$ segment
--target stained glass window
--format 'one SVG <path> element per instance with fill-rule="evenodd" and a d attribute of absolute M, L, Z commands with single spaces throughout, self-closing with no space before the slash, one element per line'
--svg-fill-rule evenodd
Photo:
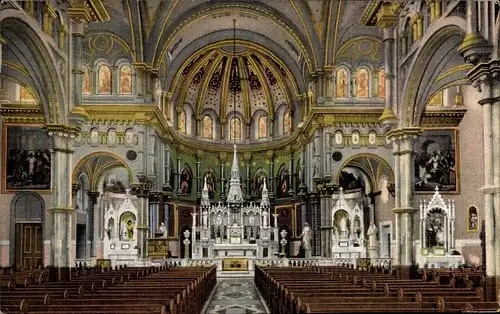
<path fill-rule="evenodd" d="M 341 68 L 337 70 L 336 81 L 336 97 L 341 98 L 347 98 L 348 96 L 348 75 L 346 70 L 342 68 Z"/>
<path fill-rule="evenodd" d="M 260 116 L 258 122 L 258 139 L 267 137 L 267 117 L 265 116 Z"/>
<path fill-rule="evenodd" d="M 120 94 L 131 94 L 132 92 L 132 70 L 130 66 L 122 66 L 120 69 Z"/>
<path fill-rule="evenodd" d="M 203 138 L 209 139 L 213 139 L 213 121 L 211 117 L 207 115 L 203 117 Z"/>
<path fill-rule="evenodd" d="M 84 95 L 88 95 L 91 93 L 90 82 L 90 78 L 89 71 L 86 67 L 84 71 L 83 78 L 82 92 Z"/>
<path fill-rule="evenodd" d="M 241 135 L 242 131 L 241 126 L 241 121 L 239 118 L 235 117 L 233 117 L 230 121 L 230 126 L 229 124 L 230 130 L 230 139 L 242 140 L 241 139 Z"/>
<path fill-rule="evenodd" d="M 369 80 L 368 71 L 365 69 L 361 69 L 357 71 L 356 76 L 356 96 L 360 98 L 367 98 L 369 95 Z"/>
<path fill-rule="evenodd" d="M 381 98 L 385 98 L 385 71 L 384 69 L 380 69 L 378 75 L 378 97 Z"/>
<path fill-rule="evenodd" d="M 111 72 L 109 67 L 105 65 L 101 65 L 99 68 L 98 75 L 99 79 L 98 88 L 98 93 L 101 94 L 111 94 Z"/>
<path fill-rule="evenodd" d="M 179 112 L 178 121 L 178 128 L 180 132 L 185 133 L 186 133 L 186 120 L 185 113 L 183 110 Z"/>
<path fill-rule="evenodd" d="M 292 122 L 291 113 L 292 112 L 289 111 L 285 112 L 283 120 L 284 120 L 284 122 L 283 126 L 284 126 L 283 132 L 284 134 L 288 134 L 291 132 Z"/>

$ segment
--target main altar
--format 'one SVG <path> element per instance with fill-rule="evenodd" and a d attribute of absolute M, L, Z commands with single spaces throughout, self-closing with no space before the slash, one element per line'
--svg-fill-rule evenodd
<path fill-rule="evenodd" d="M 235 144 L 230 177 L 229 190 L 225 201 L 215 203 L 210 200 L 208 187 L 205 179 L 199 211 L 192 214 L 193 219 L 191 230 L 184 233 L 184 246 L 187 251 L 190 247 L 192 252 L 184 252 L 192 259 L 212 259 L 217 263 L 218 277 L 231 276 L 253 276 L 254 266 L 257 259 L 272 257 L 279 254 L 280 248 L 277 221 L 277 215 L 273 215 L 274 219 L 272 226 L 270 216 L 270 205 L 266 183 L 264 181 L 260 203 L 246 201 L 241 185 L 237 148 Z"/>

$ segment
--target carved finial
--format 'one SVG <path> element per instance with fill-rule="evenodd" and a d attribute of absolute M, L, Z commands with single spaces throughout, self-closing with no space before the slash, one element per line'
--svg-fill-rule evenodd
<path fill-rule="evenodd" d="M 343 187 L 340 187 L 339 189 L 341 194 L 343 194 Z"/>
<path fill-rule="evenodd" d="M 437 194 L 439 190 L 439 187 L 436 185 L 435 190 Z"/>
<path fill-rule="evenodd" d="M 131 189 L 129 188 L 127 188 L 125 189 L 126 195 L 130 195 L 130 193 Z"/>

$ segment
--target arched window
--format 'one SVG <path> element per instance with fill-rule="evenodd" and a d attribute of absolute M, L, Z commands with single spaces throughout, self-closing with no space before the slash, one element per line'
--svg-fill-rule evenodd
<path fill-rule="evenodd" d="M 229 124 L 230 129 L 229 133 L 230 135 L 230 139 L 241 140 L 241 132 L 242 134 L 241 125 L 241 121 L 239 118 L 235 117 L 233 117 L 230 121 L 230 126 Z"/>
<path fill-rule="evenodd" d="M 257 137 L 259 139 L 267 137 L 267 118 L 266 116 L 262 116 L 258 118 Z"/>
<path fill-rule="evenodd" d="M 124 95 L 128 95 L 132 94 L 132 70 L 130 66 L 126 65 L 120 68 L 120 94 Z"/>
<path fill-rule="evenodd" d="M 367 98 L 369 95 L 369 78 L 368 71 L 365 69 L 359 69 L 356 74 L 356 96 L 359 98 Z"/>
<path fill-rule="evenodd" d="M 82 94 L 84 95 L 88 95 L 91 93 L 90 82 L 90 77 L 88 68 L 85 67 L 84 73 L 83 75 L 82 90 Z"/>
<path fill-rule="evenodd" d="M 287 134 L 291 133 L 292 122 L 291 113 L 290 111 L 286 111 L 283 118 L 283 134 Z"/>
<path fill-rule="evenodd" d="M 182 133 L 186 133 L 186 116 L 184 110 L 182 110 L 179 112 L 178 119 L 178 130 Z"/>
<path fill-rule="evenodd" d="M 203 138 L 209 139 L 213 139 L 213 122 L 212 118 L 208 115 L 205 115 L 203 119 Z"/>
<path fill-rule="evenodd" d="M 341 68 L 337 70 L 336 77 L 336 97 L 341 98 L 347 98 L 348 96 L 348 74 L 346 70 L 347 69 Z"/>
<path fill-rule="evenodd" d="M 377 93 L 379 98 L 385 98 L 385 71 L 384 69 L 380 69 L 378 73 L 378 91 Z"/>
<path fill-rule="evenodd" d="M 111 94 L 111 73 L 110 68 L 106 65 L 102 65 L 99 67 L 98 74 L 99 79 L 98 84 L 98 94 Z"/>

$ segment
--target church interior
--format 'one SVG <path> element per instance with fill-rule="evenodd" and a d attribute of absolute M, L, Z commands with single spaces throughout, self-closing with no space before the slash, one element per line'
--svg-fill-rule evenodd
<path fill-rule="evenodd" d="M 1 129 L 0 222 L 0 313 L 307 313 L 389 311 L 500 311 L 500 1 L 420 0 L 412 1 L 352 0 L 1 0 L 0 5 L 0 125 Z"/>

